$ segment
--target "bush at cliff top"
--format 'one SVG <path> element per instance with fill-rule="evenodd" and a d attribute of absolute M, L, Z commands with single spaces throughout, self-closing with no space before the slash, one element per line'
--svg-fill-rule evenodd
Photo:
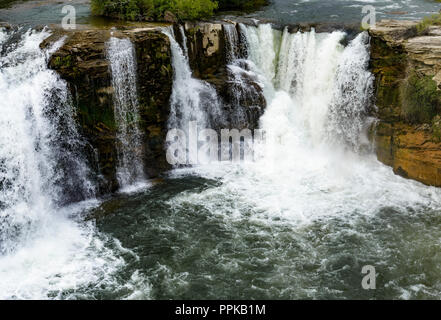
<path fill-rule="evenodd" d="M 145 20 L 150 21 L 162 21 L 164 18 L 164 12 L 169 11 L 176 15 L 176 18 L 192 20 L 211 16 L 218 6 L 217 2 L 210 0 L 92 0 L 91 5 L 92 13 L 98 15 L 113 17 L 126 20 L 139 21 Z"/>
<path fill-rule="evenodd" d="M 251 10 L 267 4 L 268 0 L 176 0 L 92 0 L 91 3 L 92 14 L 118 18 L 123 20 L 140 21 L 146 20 L 149 21 L 163 21 L 165 12 L 168 11 L 174 14 L 178 19 L 185 20 L 192 20 L 206 18 L 212 16 L 215 10 Z"/>
<path fill-rule="evenodd" d="M 267 0 L 218 0 L 219 10 L 252 10 L 268 4 Z"/>

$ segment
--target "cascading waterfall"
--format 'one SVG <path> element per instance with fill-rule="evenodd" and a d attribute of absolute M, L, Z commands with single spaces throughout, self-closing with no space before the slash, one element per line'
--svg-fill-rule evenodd
<path fill-rule="evenodd" d="M 302 134 L 301 140 L 310 141 L 315 145 L 336 140 L 349 144 L 353 149 L 357 149 L 360 142 L 362 130 L 365 124 L 367 112 L 371 105 L 371 100 L 373 77 L 367 69 L 369 59 L 368 38 L 367 33 L 360 33 L 345 49 L 341 43 L 345 36 L 343 32 L 337 31 L 330 33 L 317 34 L 314 30 L 307 32 L 299 32 L 292 34 L 285 28 L 282 34 L 274 30 L 268 25 L 259 25 L 259 27 L 245 27 L 247 40 L 250 53 L 249 57 L 257 66 L 266 79 L 266 95 L 269 101 L 274 96 L 287 95 L 291 105 L 289 113 L 290 120 L 303 128 L 298 132 Z"/>
<path fill-rule="evenodd" d="M 367 126 L 371 124 L 367 116 L 371 108 L 374 108 L 372 101 L 374 76 L 368 71 L 369 59 L 369 37 L 367 33 L 360 33 L 345 49 L 340 58 L 336 73 L 336 80 L 330 107 L 327 125 L 329 140 L 343 143 L 356 151 L 362 146 L 369 144 L 366 138 Z"/>
<path fill-rule="evenodd" d="M 88 166 L 82 155 L 83 145 L 74 121 L 73 108 L 66 84 L 57 74 L 47 68 L 48 57 L 61 45 L 62 40 L 55 43 L 50 49 L 43 51 L 39 48 L 40 43 L 51 34 L 46 30 L 13 34 L 20 42 L 5 49 L 0 59 L 0 165 L 0 298 L 59 298 L 63 291 L 78 287 L 103 276 L 103 272 L 111 272 L 117 266 L 116 261 L 97 237 L 93 225 L 75 220 L 75 216 L 97 201 L 91 200 L 75 205 L 63 206 L 68 202 L 76 201 L 94 197 L 94 184 L 90 182 Z M 8 37 L 3 29 L 0 34 L 4 40 Z"/>
<path fill-rule="evenodd" d="M 371 107 L 372 76 L 368 70 L 369 46 L 367 33 L 361 33 L 346 46 L 341 45 L 346 34 L 338 31 L 330 33 L 275 31 L 268 25 L 238 27 L 246 37 L 249 64 L 254 65 L 265 95 L 267 106 L 260 120 L 260 128 L 266 132 L 266 142 L 257 150 L 261 156 L 254 162 L 213 165 L 191 169 L 196 175 L 219 181 L 218 185 L 179 194 L 167 201 L 176 212 L 196 211 L 220 223 L 222 230 L 229 230 L 228 241 L 234 244 L 234 252 L 229 249 L 223 250 L 215 245 L 226 238 L 221 236 L 212 241 L 216 249 L 212 268 L 222 267 L 218 274 L 213 272 L 214 282 L 225 284 L 225 272 L 231 274 L 233 291 L 228 291 L 229 284 L 214 287 L 211 297 L 230 296 L 239 291 L 237 297 L 248 296 L 259 298 L 308 299 L 394 297 L 439 297 L 439 280 L 427 282 L 426 278 L 439 273 L 437 259 L 422 263 L 428 270 L 422 272 L 420 262 L 413 268 L 408 267 L 417 261 L 427 261 L 427 254 L 438 243 L 439 235 L 432 226 L 432 219 L 438 219 L 441 206 L 441 194 L 438 190 L 395 175 L 391 169 L 378 162 L 374 154 L 360 152 L 366 142 L 363 137 L 365 126 L 370 122 L 366 115 Z M 360 292 L 360 267 L 372 263 L 385 273 L 387 286 L 377 289 L 374 296 L 367 292 Z M 415 233 L 416 225 L 421 225 L 420 230 L 431 230 L 422 236 Z M 244 282 L 241 290 L 235 289 L 238 282 Z M 193 247 L 187 254 L 193 256 Z"/>
<path fill-rule="evenodd" d="M 200 128 L 206 128 L 223 119 L 222 109 L 216 92 L 214 88 L 206 82 L 193 78 L 189 63 L 189 58 L 187 54 L 187 49 L 183 50 L 175 38 L 173 28 L 169 27 L 162 30 L 170 39 L 172 55 L 172 64 L 174 72 L 174 77 L 172 94 L 171 98 L 170 115 L 168 121 L 168 128 L 178 128 L 187 131 L 190 121 L 196 121 Z M 183 44 L 187 42 L 184 30 L 181 29 L 183 40 Z"/>
<path fill-rule="evenodd" d="M 278 53 L 279 36 L 278 31 L 274 30 L 270 24 L 260 24 L 257 28 L 250 26 L 243 27 L 243 32 L 245 32 L 246 42 L 247 40 L 248 56 L 249 60 L 253 61 L 259 68 L 261 72 L 269 82 L 273 82 L 276 74 L 276 60 Z"/>
<path fill-rule="evenodd" d="M 183 25 L 179 25 L 179 30 L 181 35 L 182 41 L 183 54 L 184 54 L 187 59 L 188 59 L 188 54 L 187 39 L 185 33 L 185 29 Z M 173 32 L 173 29 L 172 30 Z"/>
<path fill-rule="evenodd" d="M 267 105 L 259 126 L 267 132 L 267 143 L 262 145 L 262 157 L 253 162 L 212 164 L 172 170 L 155 192 L 147 192 L 134 196 L 120 195 L 92 211 L 99 201 L 92 200 L 66 205 L 70 202 L 94 196 L 94 190 L 86 161 L 80 156 L 83 145 L 75 124 L 74 111 L 65 82 L 47 67 L 48 57 L 61 43 L 46 51 L 38 47 L 49 34 L 46 30 L 13 35 L 18 44 L 9 46 L 10 35 L 0 30 L 0 112 L 0 213 L 0 299 L 41 298 L 69 299 L 133 298 L 162 298 L 273 298 L 293 299 L 438 297 L 440 293 L 439 267 L 440 256 L 432 255 L 439 242 L 440 232 L 437 223 L 441 206 L 440 190 L 394 175 L 392 170 L 378 162 L 373 155 L 362 152 L 364 130 L 369 121 L 366 116 L 371 105 L 372 77 L 367 68 L 369 53 L 368 35 L 361 33 L 345 47 L 341 43 L 344 33 L 293 33 L 275 31 L 267 26 L 251 27 L 240 25 L 225 37 L 237 55 L 228 64 L 236 109 L 251 107 L 242 103 L 254 89 L 263 89 Z M 186 119 L 211 127 L 217 107 L 209 104 L 216 96 L 212 86 L 191 77 L 187 51 L 175 41 L 171 29 L 166 29 L 171 41 L 175 72 L 170 125 L 184 129 Z M 368 264 L 376 265 L 385 285 L 373 290 L 360 290 L 360 268 Z M 137 91 L 125 74 L 118 85 L 132 92 L 120 92 L 125 102 Z M 127 57 L 120 58 L 121 73 L 129 71 Z M 102 213 L 100 219 L 84 221 L 83 217 Z M 108 236 L 97 231 L 94 221 Z M 122 242 L 133 250 L 122 248 Z"/>
<path fill-rule="evenodd" d="M 168 129 L 181 129 L 190 136 L 197 133 L 192 133 L 191 122 L 195 122 L 199 130 L 207 128 L 214 128 L 225 122 L 221 103 L 215 89 L 211 85 L 204 81 L 193 78 L 189 63 L 188 51 L 186 45 L 187 41 L 184 30 L 181 25 L 180 32 L 181 31 L 184 50 L 175 39 L 174 31 L 172 27 L 164 28 L 163 32 L 170 40 L 172 56 L 172 63 L 174 74 L 172 93 L 170 101 L 170 113 L 168 121 Z M 197 158 L 196 149 L 191 149 L 186 145 L 181 147 L 189 154 L 188 163 L 195 164 Z"/>
<path fill-rule="evenodd" d="M 89 180 L 89 171 L 81 152 L 83 147 L 74 121 L 72 105 L 66 84 L 60 80 L 56 74 L 43 67 L 50 52 L 42 53 L 37 46 L 49 34 L 43 32 L 39 33 L 26 33 L 20 47 L 0 59 L 2 69 L 0 86 L 2 91 L 1 110 L 3 115 L 0 121 L 0 151 L 0 208 L 4 209 L 2 213 L 0 252 L 4 253 L 11 250 L 10 240 L 17 244 L 15 237 L 26 236 L 26 225 L 31 226 L 32 222 L 24 222 L 35 217 L 38 221 L 41 217 L 27 215 L 24 213 L 32 207 L 40 208 L 41 213 L 54 206 L 68 202 L 82 200 L 94 196 L 94 186 Z M 19 208 L 23 216 L 19 218 L 16 213 Z M 18 226 L 12 221 L 19 220 Z M 57 49 L 58 42 L 52 50 Z"/>
<path fill-rule="evenodd" d="M 107 54 L 110 65 L 112 76 L 112 83 L 114 90 L 114 110 L 115 120 L 117 127 L 117 144 L 118 156 L 117 179 L 121 188 L 127 188 L 135 184 L 142 184 L 145 180 L 142 158 L 143 152 L 141 134 L 139 127 L 139 104 L 137 95 L 136 72 L 136 63 L 134 47 L 129 39 L 120 39 L 113 36 L 108 43 Z"/>
<path fill-rule="evenodd" d="M 223 24 L 223 29 L 225 36 L 226 54 L 227 62 L 231 63 L 233 61 L 239 58 L 239 53 L 240 55 L 239 48 L 239 37 L 238 33 L 234 24 Z"/>
<path fill-rule="evenodd" d="M 231 189 L 240 190 L 241 198 L 246 199 L 255 212 L 264 212 L 281 217 L 286 213 L 296 220 L 305 221 L 338 211 L 343 197 L 331 190 L 344 190 L 368 170 L 367 165 L 347 160 L 359 156 L 355 153 L 347 153 L 347 149 L 357 151 L 364 141 L 362 137 L 371 96 L 372 77 L 367 68 L 366 62 L 369 57 L 369 46 L 366 33 L 361 33 L 345 48 L 341 43 L 345 36 L 343 32 L 337 31 L 330 33 L 300 32 L 290 34 L 286 28 L 283 32 L 272 29 L 270 25 L 248 26 L 240 25 L 239 29 L 245 35 L 248 59 L 243 59 L 252 69 L 262 87 L 267 103 L 266 109 L 260 120 L 260 128 L 266 132 L 266 142 L 254 150 L 261 157 L 253 164 L 244 164 L 240 173 L 227 176 L 225 183 L 217 192 L 223 194 Z M 197 172 L 203 175 L 220 174 L 215 167 L 206 167 Z M 347 199 L 347 207 L 358 208 L 358 204 Z M 347 172 L 347 167 L 353 167 L 353 175 Z M 365 181 L 365 185 L 371 185 L 374 181 Z M 235 62 L 228 67 L 234 70 Z M 244 72 L 236 67 L 236 73 Z M 375 172 L 383 174 L 383 168 Z M 378 189 L 367 192 L 374 194 Z M 210 201 L 201 196 L 204 202 Z"/>
<path fill-rule="evenodd" d="M 261 109 L 257 101 L 258 97 L 255 86 L 259 86 L 261 90 L 264 86 L 265 78 L 259 74 L 255 65 L 252 61 L 245 59 L 246 55 L 242 49 L 247 39 L 242 39 L 235 25 L 229 24 L 223 25 L 225 38 L 227 64 L 227 68 L 229 83 L 229 94 L 231 97 L 232 110 L 230 112 L 230 126 L 239 128 L 252 121 L 256 122 L 251 111 L 254 109 Z M 244 28 L 243 24 L 239 24 L 240 29 Z M 243 104 L 249 104 L 246 106 Z M 260 112 L 255 113 L 260 114 Z"/>

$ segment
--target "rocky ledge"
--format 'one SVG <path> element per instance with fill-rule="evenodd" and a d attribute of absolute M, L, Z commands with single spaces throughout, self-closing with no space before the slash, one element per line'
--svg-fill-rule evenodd
<path fill-rule="evenodd" d="M 420 34 L 417 30 L 418 21 L 404 21 L 384 20 L 368 31 L 371 36 L 371 67 L 376 79 L 376 116 L 379 120 L 373 130 L 373 138 L 375 142 L 378 160 L 392 167 L 395 173 L 405 177 L 417 180 L 428 185 L 441 186 L 441 36 L 441 26 L 432 26 Z"/>
<path fill-rule="evenodd" d="M 143 154 L 145 171 L 152 179 L 168 169 L 165 153 L 165 141 L 173 81 L 172 54 L 168 37 L 162 33 L 162 26 L 143 24 L 138 26 L 107 29 L 90 29 L 84 28 L 72 31 L 54 30 L 52 35 L 41 46 L 48 46 L 64 36 L 63 45 L 51 56 L 49 67 L 54 70 L 67 82 L 72 95 L 78 121 L 90 151 L 89 158 L 96 166 L 97 176 L 101 179 L 100 188 L 102 194 L 117 190 L 116 167 L 117 156 L 116 147 L 117 126 L 114 119 L 113 97 L 114 93 L 109 62 L 106 56 L 106 44 L 110 37 L 130 38 L 135 47 L 137 68 L 137 88 L 140 116 L 140 126 L 143 137 L 143 150 L 132 150 Z M 207 81 L 215 87 L 228 115 L 235 114 L 233 99 L 230 94 L 236 85 L 228 71 L 225 44 L 224 23 L 210 23 L 200 22 L 173 26 L 176 39 L 183 47 L 183 40 L 181 29 L 185 30 L 190 64 L 194 77 Z M 240 101 L 246 115 L 241 123 L 233 123 L 237 127 L 256 127 L 260 116 L 265 106 L 262 90 L 252 79 L 243 79 L 252 89 L 249 95 L 244 95 L 244 101 Z"/>
<path fill-rule="evenodd" d="M 141 127 L 144 141 L 142 153 L 144 157 L 145 171 L 152 177 L 167 168 L 165 156 L 163 150 L 163 141 L 165 137 L 165 124 L 167 120 L 169 111 L 168 106 L 172 88 L 173 74 L 169 39 L 158 28 L 149 27 L 127 30 L 81 30 L 70 32 L 58 30 L 42 44 L 44 46 L 61 37 L 66 38 L 62 47 L 53 54 L 49 62 L 49 66 L 56 71 L 68 84 L 73 98 L 82 132 L 88 144 L 93 150 L 93 161 L 96 162 L 98 176 L 101 177 L 101 193 L 114 192 L 118 187 L 116 177 L 116 136 L 117 128 L 114 118 L 113 98 L 114 90 L 112 84 L 109 63 L 106 57 L 106 43 L 111 36 L 118 37 L 130 38 L 136 50 L 137 64 L 138 92 Z"/>

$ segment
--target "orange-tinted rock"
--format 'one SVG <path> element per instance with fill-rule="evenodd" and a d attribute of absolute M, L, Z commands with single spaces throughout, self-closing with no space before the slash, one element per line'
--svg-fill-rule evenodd
<path fill-rule="evenodd" d="M 394 172 L 404 177 L 419 181 L 428 185 L 441 186 L 441 143 L 435 141 L 432 134 L 428 128 L 413 126 L 407 124 L 399 123 L 389 124 L 384 122 L 380 122 L 376 129 L 375 141 L 378 159 L 384 163 L 393 167 Z"/>
<path fill-rule="evenodd" d="M 372 38 L 371 45 L 371 68 L 376 78 L 375 86 L 378 123 L 374 129 L 373 138 L 375 142 L 377 157 L 380 161 L 392 167 L 395 173 L 407 178 L 413 179 L 429 185 L 441 187 L 441 144 L 438 130 L 434 124 L 439 114 L 436 98 L 441 92 L 439 88 L 441 81 L 441 27 L 431 27 L 428 33 L 419 36 L 416 31 L 417 22 L 388 20 L 378 23 L 376 27 L 369 31 Z M 405 91 L 409 86 L 413 86 L 415 82 L 410 82 L 411 76 L 421 79 L 421 84 L 429 84 L 427 93 L 436 97 L 429 102 L 433 103 L 432 114 L 415 118 L 415 114 L 426 112 L 427 102 L 423 102 L 420 95 L 413 102 Z M 413 105 L 411 118 L 408 108 L 411 101 Z"/>

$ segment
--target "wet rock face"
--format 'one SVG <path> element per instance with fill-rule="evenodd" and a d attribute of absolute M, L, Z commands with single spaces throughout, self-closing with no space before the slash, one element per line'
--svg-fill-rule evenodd
<path fill-rule="evenodd" d="M 88 155 L 90 161 L 94 163 L 97 168 L 97 174 L 103 177 L 100 186 L 100 193 L 114 192 L 118 187 L 116 179 L 116 151 L 115 147 L 116 131 L 113 110 L 113 89 L 111 85 L 111 77 L 105 51 L 105 44 L 111 34 L 105 32 L 89 31 L 91 32 L 76 32 L 68 35 L 64 45 L 52 56 L 49 64 L 50 68 L 56 70 L 59 74 L 69 85 L 77 111 L 77 117 L 81 127 L 82 135 L 86 139 L 92 150 L 92 154 Z"/>
<path fill-rule="evenodd" d="M 101 194 L 115 191 L 118 187 L 116 176 L 117 155 L 116 146 L 116 134 L 117 130 L 113 110 L 113 98 L 114 90 L 111 84 L 111 75 L 106 57 L 106 43 L 111 35 L 109 30 L 94 30 L 69 33 L 64 45 L 50 58 L 49 66 L 58 72 L 62 78 L 68 82 L 76 107 L 78 120 L 80 124 L 83 135 L 90 146 L 90 162 L 95 164 L 100 182 L 100 190 Z M 168 168 L 163 150 L 163 142 L 165 138 L 165 124 L 169 111 L 169 102 L 172 84 L 171 54 L 168 38 L 156 28 L 130 30 L 122 32 L 114 32 L 114 36 L 121 37 L 130 37 L 134 43 L 137 59 L 139 107 L 141 121 L 140 126 L 143 134 L 144 144 L 144 161 L 146 173 L 152 177 L 157 175 Z"/>
<path fill-rule="evenodd" d="M 234 24 L 234 22 L 214 23 L 196 22 L 198 23 L 185 23 L 183 26 L 186 34 L 189 60 L 190 65 L 193 72 L 193 76 L 209 83 L 215 88 L 224 105 L 227 123 L 222 126 L 241 129 L 245 128 L 254 129 L 258 127 L 259 118 L 263 113 L 266 103 L 263 92 L 256 79 L 249 75 L 247 72 L 248 67 L 241 62 L 238 66 L 243 69 L 238 80 L 238 73 L 234 74 L 227 60 L 227 45 L 223 24 Z M 179 43 L 183 43 L 181 32 L 179 26 L 175 25 L 175 34 Z M 244 38 L 239 36 L 240 41 L 237 50 L 242 52 L 246 46 Z M 241 57 L 245 59 L 245 53 L 241 53 Z"/>
<path fill-rule="evenodd" d="M 441 108 L 441 27 L 432 27 L 423 35 L 418 35 L 416 29 L 417 22 L 407 21 L 395 21 L 388 20 L 378 23 L 376 27 L 370 30 L 371 40 L 371 67 L 376 79 L 375 85 L 377 112 L 376 116 L 379 120 L 373 132 L 378 160 L 394 168 L 394 172 L 404 177 L 414 179 L 429 185 L 441 186 L 441 149 L 439 123 Z"/>
<path fill-rule="evenodd" d="M 185 23 L 184 27 L 187 40 L 188 53 L 190 65 L 195 77 L 202 79 L 210 79 L 225 73 L 226 60 L 224 34 L 222 28 L 222 24 L 208 23 Z M 175 30 L 175 34 L 179 37 L 181 32 Z M 178 39 L 181 43 L 182 39 Z"/>
<path fill-rule="evenodd" d="M 106 57 L 106 44 L 111 36 L 131 39 L 136 52 L 137 66 L 137 88 L 140 117 L 140 127 L 143 138 L 143 156 L 145 171 L 148 177 L 154 177 L 171 168 L 166 160 L 165 143 L 173 80 L 172 58 L 169 38 L 157 27 L 140 28 L 121 30 L 81 30 L 69 32 L 58 30 L 41 45 L 46 46 L 62 37 L 66 37 L 64 44 L 50 59 L 49 66 L 68 82 L 77 111 L 76 115 L 89 150 L 88 159 L 96 171 L 101 194 L 117 191 L 118 187 L 116 176 L 117 157 L 116 142 L 117 126 L 115 122 L 113 103 L 114 93 L 109 63 Z M 207 81 L 215 88 L 224 108 L 226 123 L 218 124 L 222 128 L 226 127 L 242 129 L 247 128 L 253 129 L 258 127 L 258 122 L 266 104 L 262 89 L 252 75 L 248 74 L 246 65 L 242 66 L 243 72 L 233 74 L 227 66 L 225 48 L 225 40 L 222 24 L 202 23 L 186 24 L 185 28 L 190 66 L 194 77 Z M 183 44 L 183 38 L 178 25 L 174 25 L 175 35 L 179 43 Z"/>
<path fill-rule="evenodd" d="M 173 78 L 172 60 L 169 39 L 159 30 L 147 32 L 140 31 L 132 33 L 132 38 L 135 46 L 137 61 L 137 69 L 138 89 L 140 108 L 139 107 L 141 121 L 140 126 L 144 134 L 144 141 L 145 151 L 144 155 L 145 171 L 149 177 L 155 177 L 162 172 L 170 168 L 166 160 L 164 148 L 164 142 L 166 138 L 166 131 L 169 112 L 169 102 L 172 90 Z"/>

